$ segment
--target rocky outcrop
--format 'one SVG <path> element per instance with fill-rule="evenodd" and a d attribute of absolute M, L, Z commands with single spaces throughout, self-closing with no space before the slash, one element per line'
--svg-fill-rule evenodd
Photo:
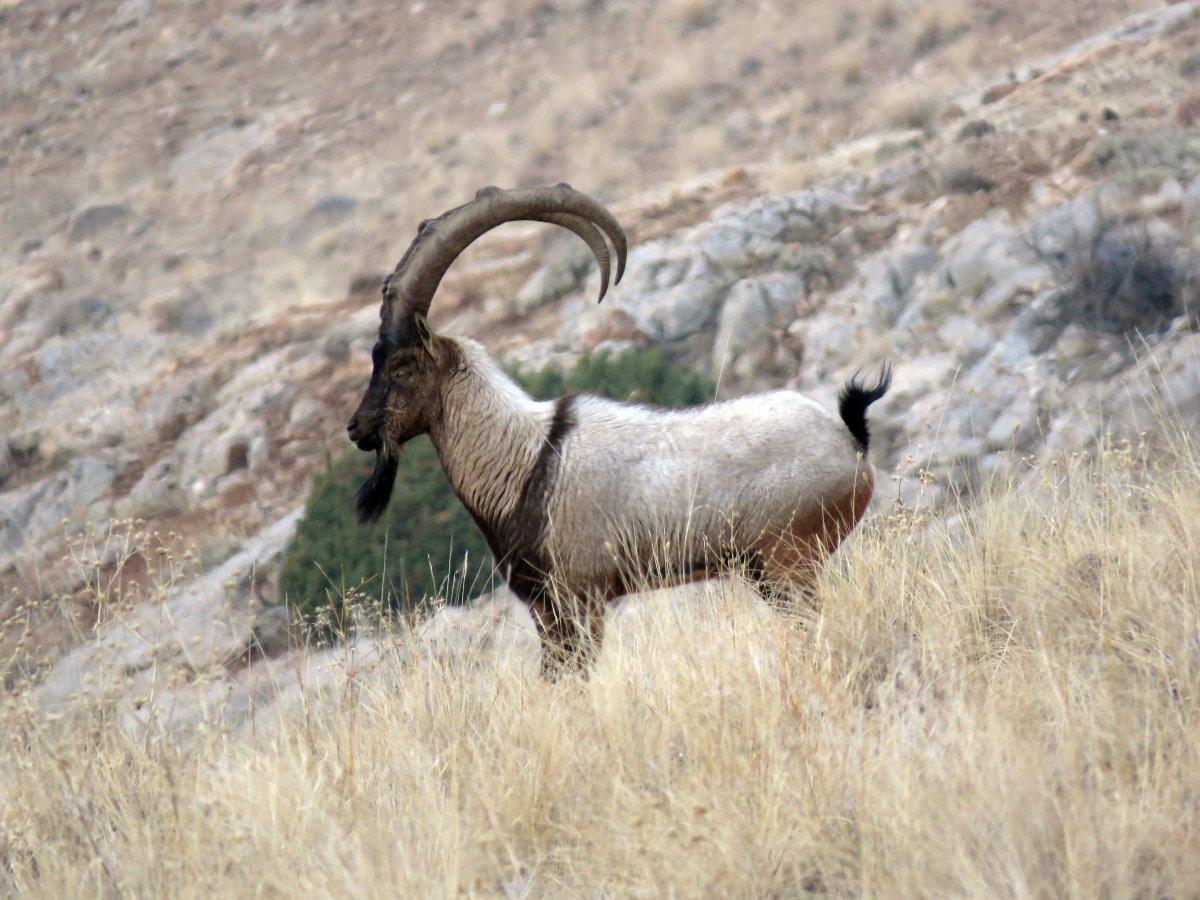
<path fill-rule="evenodd" d="M 102 696 L 110 691 L 133 698 L 134 707 L 140 709 L 161 687 L 171 684 L 172 674 L 184 670 L 197 674 L 235 668 L 270 645 L 273 650 L 287 649 L 287 627 L 273 596 L 263 596 L 262 587 L 294 532 L 299 511 L 295 511 L 251 538 L 241 550 L 203 576 L 169 590 L 159 603 L 147 603 L 99 631 L 94 639 L 69 652 L 50 670 L 37 689 L 36 699 L 50 711 L 64 706 L 80 695 Z"/>

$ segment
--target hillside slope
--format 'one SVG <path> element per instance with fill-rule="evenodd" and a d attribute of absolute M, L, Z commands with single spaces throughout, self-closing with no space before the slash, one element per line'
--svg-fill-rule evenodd
<path fill-rule="evenodd" d="M 485 337 L 497 354 L 530 362 L 566 358 L 592 347 L 653 344 L 710 372 L 728 393 L 790 383 L 826 399 L 854 369 L 893 359 L 897 386 L 879 412 L 875 461 L 888 474 L 877 503 L 944 510 L 972 497 L 988 481 L 1150 426 L 1158 409 L 1192 430 L 1200 413 L 1200 336 L 1184 307 L 1195 301 L 1200 203 L 1200 132 L 1195 115 L 1200 17 L 1193 1 L 1120 18 L 1124 7 L 1087 6 L 1072 23 L 973 11 L 959 23 L 851 7 L 818 49 L 819 19 L 795 53 L 763 37 L 757 63 L 714 72 L 702 92 L 690 77 L 639 132 L 620 103 L 586 128 L 536 118 L 557 109 L 587 117 L 575 96 L 545 102 L 499 61 L 523 47 L 551 45 L 585 20 L 643 67 L 658 28 L 690 59 L 789 21 L 796 36 L 794 4 L 752 16 L 736 4 L 666 4 L 637 41 L 632 7 L 538 3 L 515 25 L 491 7 L 461 21 L 412 3 L 405 19 L 306 4 L 271 12 L 254 4 L 188 17 L 138 6 L 12 4 L 4 9 L 5 86 L 3 167 L 21 180 L 3 196 L 3 279 L 0 285 L 0 574 L 9 682 L 45 677 L 45 696 L 64 698 L 79 687 L 101 643 L 127 644 L 129 672 L 228 664 L 226 688 L 240 677 L 254 643 L 286 648 L 272 575 L 313 470 L 337 441 L 365 380 L 379 282 L 416 222 L 490 181 L 513 183 L 563 177 L 611 200 L 633 243 L 626 282 L 597 308 L 585 255 L 567 242 L 513 225 L 472 249 L 447 279 L 433 314 L 436 327 Z M 739 110 L 761 117 L 774 102 L 780 115 L 745 140 L 700 153 L 713 115 L 727 138 Z M 378 76 L 381 49 L 403 41 L 446 50 Z M 816 92 L 840 58 L 858 58 L 878 52 L 878 73 L 843 73 L 828 94 Z M 465 108 L 437 105 L 448 77 L 514 96 L 454 96 Z M 533 155 L 525 140 L 560 134 L 563 148 Z M 132 619 L 108 625 L 114 596 L 133 607 Z M 941 28 L 914 54 L 920 23 Z M 332 14 L 338 25 L 329 47 L 317 39 Z M 500 133 L 518 136 L 511 151 L 487 142 Z M 392 159 L 394 147 L 427 159 Z M 487 171 L 496 157 L 517 168 Z"/>

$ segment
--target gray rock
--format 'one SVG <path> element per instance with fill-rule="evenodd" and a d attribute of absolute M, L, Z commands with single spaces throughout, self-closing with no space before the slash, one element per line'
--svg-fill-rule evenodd
<path fill-rule="evenodd" d="M 1038 409 L 1033 399 L 1026 394 L 1018 397 L 994 419 L 985 437 L 985 444 L 988 450 L 1022 450 L 1031 446 L 1038 436 Z"/>
<path fill-rule="evenodd" d="M 1185 219 L 1193 233 L 1200 232 L 1200 176 L 1197 176 L 1186 190 L 1184 198 L 1184 205 Z"/>
<path fill-rule="evenodd" d="M 1102 223 L 1102 207 L 1112 192 L 1097 192 L 1052 206 L 1032 217 L 1028 228 L 1029 240 L 1040 256 L 1051 257 L 1063 254 L 1075 247 L 1087 244 L 1095 237 Z"/>
<path fill-rule="evenodd" d="M 1027 343 L 1031 354 L 1041 354 L 1055 344 L 1062 332 L 1065 323 L 1060 304 L 1060 299 L 1057 291 L 1051 290 L 1044 292 L 1029 302 L 1012 320 L 1008 330 Z"/>
<path fill-rule="evenodd" d="M 1189 430 L 1200 428 L 1200 332 L 1184 334 L 1170 345 L 1155 350 L 1122 375 L 1120 383 L 1112 385 L 1112 426 L 1122 432 L 1131 435 L 1159 428 L 1166 424 L 1169 430 L 1181 428 Z"/>
<path fill-rule="evenodd" d="M 198 674 L 242 656 L 255 644 L 255 626 L 262 615 L 257 604 L 258 588 L 266 571 L 274 568 L 293 534 L 300 514 L 299 509 L 254 535 L 240 552 L 202 577 L 173 589 L 162 603 L 139 606 L 129 617 L 104 628 L 96 638 L 65 655 L 51 669 L 33 696 L 47 710 L 61 708 L 74 694 L 99 693 L 115 688 L 127 697 L 149 687 L 159 677 L 167 684 L 171 670 Z"/>
<path fill-rule="evenodd" d="M 148 302 L 148 307 L 156 322 L 157 327 L 165 331 L 196 337 L 207 333 L 217 321 L 217 309 L 211 298 L 192 287 L 188 286 L 167 291 Z"/>
<path fill-rule="evenodd" d="M 338 194 L 324 197 L 316 202 L 310 210 L 310 215 L 316 218 L 328 221 L 339 221 L 352 213 L 357 208 L 357 202 L 353 198 Z"/>
<path fill-rule="evenodd" d="M 105 493 L 113 482 L 116 472 L 113 466 L 105 460 L 92 456 L 73 460 L 67 469 L 68 489 L 65 493 L 65 502 L 71 509 L 77 509 L 85 506 Z"/>
<path fill-rule="evenodd" d="M 127 495 L 118 502 L 116 508 L 117 514 L 124 517 L 152 519 L 156 517 L 170 515 L 186 510 L 188 506 L 187 494 L 180 479 L 177 460 L 170 456 L 158 460 L 149 467 L 129 491 Z"/>
<path fill-rule="evenodd" d="M 251 636 L 252 648 L 255 654 L 270 658 L 279 656 L 296 646 L 296 642 L 293 618 L 286 605 L 267 606 L 257 615 Z"/>
<path fill-rule="evenodd" d="M 720 224 L 727 224 L 739 229 L 776 241 L 783 239 L 788 232 L 790 222 L 797 215 L 789 198 L 766 197 L 748 204 L 741 204 L 722 207 L 714 213 L 713 220 Z"/>
<path fill-rule="evenodd" d="M 96 332 L 72 338 L 53 337 L 44 342 L 34 355 L 34 363 L 43 393 L 37 401 L 54 400 L 79 388 L 94 386 L 99 376 L 124 375 L 149 366 L 162 352 L 161 341 L 146 335 L 124 335 L 111 332 Z M 102 393 L 96 400 L 101 402 Z"/>
<path fill-rule="evenodd" d="M 957 142 L 976 140 L 991 134 L 995 133 L 996 129 L 992 123 L 985 119 L 974 119 L 964 124 L 960 129 L 956 137 Z"/>
<path fill-rule="evenodd" d="M 896 248 L 884 254 L 877 255 L 864 264 L 860 291 L 868 305 L 887 323 L 895 323 L 909 303 L 911 291 L 919 275 L 932 271 L 939 261 L 939 253 L 932 248 L 919 243 Z"/>
<path fill-rule="evenodd" d="M 723 384 L 727 378 L 740 380 L 752 377 L 764 358 L 768 356 L 773 346 L 771 335 L 772 314 L 763 287 L 752 280 L 742 280 L 732 287 L 721 309 L 713 349 L 712 372 Z"/>
<path fill-rule="evenodd" d="M 191 374 L 185 372 L 167 380 L 156 389 L 146 395 L 142 405 L 148 431 L 158 440 L 174 439 L 210 410 L 214 392 L 219 383 L 219 376 L 214 367 L 205 367 Z"/>
<path fill-rule="evenodd" d="M 111 305 L 100 297 L 86 296 L 81 298 L 58 297 L 48 304 L 43 314 L 46 324 L 47 335 L 55 335 L 70 336 L 82 330 L 96 327 L 112 317 L 113 311 Z"/>
<path fill-rule="evenodd" d="M 288 419 L 289 425 L 298 431 L 308 431 L 318 428 L 324 420 L 327 414 L 327 410 L 324 404 L 307 395 L 301 395 L 292 405 Z"/>
<path fill-rule="evenodd" d="M 556 242 L 546 262 L 535 271 L 518 290 L 514 300 L 514 312 L 519 315 L 525 315 L 542 306 L 555 301 L 581 288 L 586 277 L 596 266 L 593 256 L 586 246 L 573 237 L 568 241 Z M 615 277 L 615 268 L 611 274 Z"/>
<path fill-rule="evenodd" d="M 0 487 L 3 486 L 16 467 L 16 461 L 11 444 L 6 440 L 0 438 Z"/>
<path fill-rule="evenodd" d="M 788 218 L 785 230 L 775 237 L 781 240 L 792 242 L 812 242 L 835 230 L 844 220 L 848 213 L 854 209 L 854 198 L 848 191 L 830 187 L 813 187 L 791 195 L 788 199 L 791 213 Z"/>
<path fill-rule="evenodd" d="M 756 233 L 738 221 L 725 224 L 713 224 L 700 227 L 701 250 L 714 269 L 736 273 L 745 272 L 766 264 L 778 257 L 783 250 L 783 245 L 764 234 Z"/>
<path fill-rule="evenodd" d="M 89 508 L 107 493 L 116 475 L 116 467 L 108 460 L 95 456 L 87 456 L 71 461 L 66 468 L 38 481 L 0 496 L 0 558 L 14 554 L 33 541 L 39 540 L 61 528 L 64 522 L 78 522 L 87 518 Z"/>
<path fill-rule="evenodd" d="M 775 335 L 793 319 L 797 303 L 804 298 L 803 280 L 793 273 L 770 273 L 763 276 L 739 281 L 730 289 L 719 314 L 713 348 L 712 371 L 723 384 L 731 380 L 738 383 L 765 375 L 770 361 L 774 358 L 777 341 Z"/>
<path fill-rule="evenodd" d="M 171 455 L 168 483 L 184 490 L 191 507 L 218 493 L 218 482 L 225 476 L 245 468 L 255 472 L 267 457 L 268 442 L 265 421 L 254 408 L 259 405 L 252 402 L 245 409 L 232 402 L 221 406 L 190 429 L 182 436 Z"/>
<path fill-rule="evenodd" d="M 31 513 L 48 497 L 52 496 L 55 488 L 55 479 L 47 478 L 0 495 L 0 560 L 8 558 L 22 547 L 30 530 Z"/>
<path fill-rule="evenodd" d="M 727 260 L 731 268 L 738 268 L 753 260 L 769 259 L 780 243 L 815 242 L 835 232 L 854 208 L 854 198 L 849 191 L 823 185 L 787 195 L 765 197 L 746 203 L 729 204 L 715 211 L 708 225 L 700 226 L 706 251 L 716 260 Z"/>
<path fill-rule="evenodd" d="M 964 296 L 977 298 L 996 283 L 1011 278 L 1018 270 L 1029 267 L 1029 259 L 1016 231 L 1005 219 L 1003 212 L 975 220 L 943 248 L 946 261 L 942 272 L 947 282 Z"/>
<path fill-rule="evenodd" d="M 82 240 L 90 238 L 102 231 L 130 216 L 130 210 L 126 205 L 118 203 L 111 203 L 88 206 L 76 212 L 72 218 L 69 231 L 70 237 L 75 240 Z"/>
<path fill-rule="evenodd" d="M 947 318 L 938 329 L 938 337 L 966 367 L 973 364 L 989 351 L 993 341 L 992 332 L 968 315 L 955 315 Z"/>
<path fill-rule="evenodd" d="M 714 275 L 707 275 L 642 298 L 630 311 L 642 329 L 664 343 L 679 341 L 712 325 L 716 318 L 718 306 L 727 289 L 727 280 Z"/>
<path fill-rule="evenodd" d="M 801 273 L 790 271 L 771 272 L 755 277 L 754 281 L 761 287 L 770 312 L 773 323 L 781 327 L 785 327 L 795 320 L 798 307 L 806 298 L 805 279 Z"/>
<path fill-rule="evenodd" d="M 177 188 L 187 192 L 207 193 L 220 186 L 248 156 L 268 144 L 275 136 L 275 127 L 265 120 L 213 128 L 198 135 L 188 142 L 169 165 L 168 171 Z"/>

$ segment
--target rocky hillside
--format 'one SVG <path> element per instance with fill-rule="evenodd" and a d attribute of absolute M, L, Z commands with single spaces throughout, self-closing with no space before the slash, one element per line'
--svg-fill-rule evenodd
<path fill-rule="evenodd" d="M 634 41 L 631 9 L 619 4 L 535 3 L 516 24 L 490 8 L 461 20 L 417 2 L 396 18 L 325 5 L 243 6 L 187 17 L 138 3 L 62 6 L 18 2 L 0 7 L 2 169 L 8 176 L 0 217 L 0 605 L 9 683 L 37 676 L 48 700 L 80 690 L 101 656 L 114 656 L 133 684 L 162 668 L 210 674 L 188 696 L 239 697 L 232 710 L 275 697 L 312 660 L 290 653 L 272 568 L 289 537 L 311 473 L 338 442 L 368 372 L 379 281 L 416 223 L 485 184 L 568 179 L 608 200 L 632 237 L 627 279 L 596 307 L 594 265 L 583 248 L 533 227 L 509 226 L 470 251 L 447 279 L 434 310 L 434 327 L 483 337 L 500 356 L 539 364 L 601 346 L 654 345 L 709 372 L 727 395 L 787 383 L 827 400 L 854 370 L 892 360 L 896 385 L 879 412 L 873 456 L 890 476 L 876 501 L 948 511 L 988 481 L 1168 420 L 1194 430 L 1200 423 L 1200 336 L 1193 315 L 1200 284 L 1200 3 L 1179 3 L 1138 12 L 1097 5 L 1051 27 L 998 14 L 943 22 L 887 7 L 848 7 L 840 38 L 815 60 L 774 37 L 700 84 L 685 79 L 646 107 L 664 129 L 637 129 L 637 90 L 588 106 L 603 79 L 558 81 L 545 105 L 499 59 L 522 48 L 549 46 L 589 17 L 655 85 L 649 34 Z M 690 54 L 708 52 L 773 23 L 734 4 L 674 3 L 652 24 Z M 445 135 L 427 95 L 443 96 L 456 69 L 477 74 L 478 95 L 454 94 L 445 121 L 474 123 L 461 135 Z M 404 40 L 446 51 L 380 77 L 367 62 Z M 539 150 L 526 137 L 602 126 L 616 134 Z M 524 166 L 486 175 L 486 161 L 498 153 Z M 789 73 L 837 85 L 818 101 L 812 80 L 787 87 Z M 799 109 L 830 124 L 823 135 L 795 121 Z M 840 71 L 875 51 L 880 71 Z M 509 617 L 497 604 L 439 624 L 477 616 Z M 229 99 L 240 112 L 206 107 L 203 97 Z M 105 604 L 119 594 L 128 607 L 118 615 Z"/>

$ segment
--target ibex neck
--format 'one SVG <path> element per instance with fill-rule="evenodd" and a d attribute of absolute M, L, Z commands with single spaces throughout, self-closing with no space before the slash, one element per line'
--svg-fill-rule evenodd
<path fill-rule="evenodd" d="M 463 341 L 463 366 L 443 387 L 441 417 L 429 433 L 451 485 L 476 518 L 498 527 L 513 510 L 544 442 L 553 414 L 553 404 L 533 400 L 492 361 L 478 344 Z"/>

